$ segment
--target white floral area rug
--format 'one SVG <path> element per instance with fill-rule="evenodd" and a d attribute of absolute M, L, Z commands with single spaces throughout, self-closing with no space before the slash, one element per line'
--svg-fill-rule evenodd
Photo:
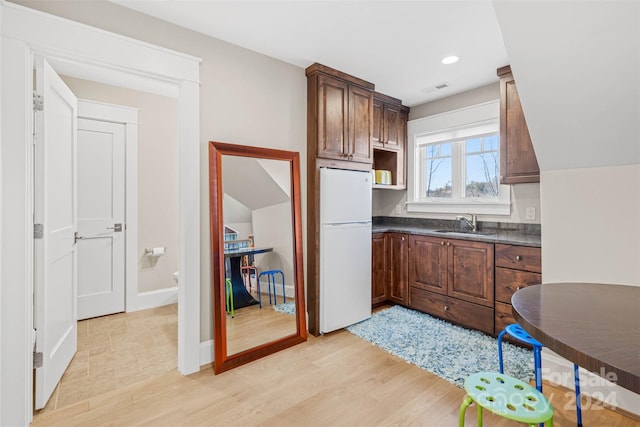
<path fill-rule="evenodd" d="M 464 381 L 471 374 L 482 371 L 499 372 L 497 339 L 478 331 L 463 328 L 420 312 L 398 306 L 393 307 L 374 313 L 371 318 L 345 328 L 351 333 L 382 348 L 390 353 L 434 374 L 462 388 Z M 527 382 L 534 378 L 533 352 L 503 341 L 504 373 Z"/>

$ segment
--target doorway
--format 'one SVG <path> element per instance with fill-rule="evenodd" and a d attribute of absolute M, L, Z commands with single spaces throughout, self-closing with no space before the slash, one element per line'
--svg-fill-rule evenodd
<path fill-rule="evenodd" d="M 123 86 L 161 91 L 178 99 L 180 128 L 179 145 L 179 265 L 181 286 L 178 291 L 180 304 L 190 308 L 178 312 L 178 368 L 185 375 L 200 369 L 200 219 L 199 69 L 200 59 L 104 31 L 5 2 L 0 5 L 2 37 L 0 78 L 3 90 L 1 116 L 2 129 L 1 190 L 3 203 L 13 208 L 2 213 L 0 230 L 2 246 L 0 250 L 3 284 L 0 317 L 11 321 L 1 323 L 0 346 L 3 350 L 0 391 L 0 423 L 10 425 L 27 425 L 32 416 L 33 326 L 33 228 L 32 133 L 32 54 L 37 53 L 79 75 L 111 83 L 121 82 Z"/>

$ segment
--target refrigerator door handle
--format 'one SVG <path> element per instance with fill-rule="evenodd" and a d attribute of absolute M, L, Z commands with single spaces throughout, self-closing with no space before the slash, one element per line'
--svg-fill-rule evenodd
<path fill-rule="evenodd" d="M 330 223 L 322 224 L 323 226 L 328 227 L 338 227 L 359 226 L 369 226 L 371 225 L 371 221 L 362 221 L 358 222 L 352 222 L 334 223 Z"/>

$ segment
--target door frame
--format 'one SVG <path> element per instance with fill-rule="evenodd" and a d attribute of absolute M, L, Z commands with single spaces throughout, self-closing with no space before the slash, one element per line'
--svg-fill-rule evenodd
<path fill-rule="evenodd" d="M 178 305 L 190 309 L 178 311 L 178 368 L 184 376 L 200 369 L 200 197 L 199 66 L 201 59 L 0 0 L 0 125 L 0 191 L 3 206 L 12 206 L 2 210 L 0 220 L 0 373 L 0 425 L 27 425 L 32 420 L 33 340 L 33 208 L 32 79 L 34 54 L 44 56 L 59 72 L 77 77 L 175 97 L 179 106 L 179 260 L 180 282 L 178 293 Z"/>

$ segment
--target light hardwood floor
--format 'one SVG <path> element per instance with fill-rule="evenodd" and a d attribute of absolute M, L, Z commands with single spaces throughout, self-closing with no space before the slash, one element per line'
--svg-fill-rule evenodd
<path fill-rule="evenodd" d="M 201 372 L 184 377 L 176 369 L 104 392 L 65 406 L 42 411 L 35 416 L 33 426 L 215 426 L 220 425 L 247 426 L 251 425 L 272 426 L 457 426 L 458 409 L 464 395 L 463 390 L 376 347 L 343 330 L 316 338 L 311 336 L 307 342 L 220 375 L 214 375 L 211 367 L 203 366 Z M 572 392 L 545 384 L 545 394 L 551 401 L 556 411 L 554 426 L 575 426 L 575 409 L 569 406 Z M 593 406 L 583 409 L 584 426 L 640 426 L 638 422 L 612 411 Z M 520 425 L 485 412 L 485 426 L 505 426 Z M 475 425 L 476 415 L 473 406 L 467 413 L 467 425 Z"/>

